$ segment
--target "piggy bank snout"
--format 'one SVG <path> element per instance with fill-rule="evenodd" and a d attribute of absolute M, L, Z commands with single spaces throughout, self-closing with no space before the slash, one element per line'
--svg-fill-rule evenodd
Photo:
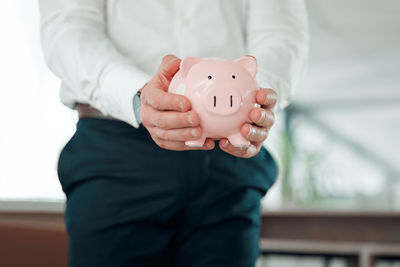
<path fill-rule="evenodd" d="M 210 90 L 204 97 L 203 100 L 204 107 L 205 105 L 206 110 L 214 114 L 221 115 L 227 115 L 232 114 L 239 110 L 242 101 L 241 98 L 242 98 L 239 90 L 233 89 L 219 88 Z"/>

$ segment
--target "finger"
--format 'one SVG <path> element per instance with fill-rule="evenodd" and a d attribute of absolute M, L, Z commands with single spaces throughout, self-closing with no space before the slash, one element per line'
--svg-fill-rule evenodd
<path fill-rule="evenodd" d="M 141 100 L 143 105 L 149 105 L 156 109 L 161 110 L 172 110 L 176 111 L 185 112 L 191 109 L 191 104 L 189 100 L 185 96 L 176 94 L 169 93 L 155 87 L 150 88 L 150 90 L 144 90 L 141 96 Z"/>
<path fill-rule="evenodd" d="M 212 150 L 215 146 L 215 141 L 211 139 L 207 139 L 202 147 L 190 147 L 185 145 L 185 142 L 181 141 L 168 141 L 160 139 L 154 138 L 153 139 L 158 146 L 165 149 L 178 151 L 191 150 Z"/>
<path fill-rule="evenodd" d="M 261 143 L 265 141 L 267 139 L 268 135 L 269 132 L 267 128 L 263 127 L 259 127 L 254 125 L 248 124 L 250 123 L 245 123 L 241 128 L 241 132 L 243 136 L 247 139 L 252 142 Z"/>
<path fill-rule="evenodd" d="M 275 116 L 273 112 L 271 110 L 262 108 L 254 108 L 250 111 L 249 118 L 249 119 L 257 125 L 261 127 L 271 128 L 273 125 L 275 121 Z"/>
<path fill-rule="evenodd" d="M 261 89 L 257 91 L 256 98 L 256 102 L 261 105 L 268 108 L 269 109 L 273 109 L 277 101 L 277 94 L 273 89 L 265 88 L 261 88 Z"/>
<path fill-rule="evenodd" d="M 226 138 L 222 138 L 224 139 L 221 139 L 219 145 L 220 149 L 228 153 L 237 157 L 245 158 L 249 158 L 254 156 L 258 153 L 259 149 L 253 144 L 247 147 L 236 147 L 231 144 Z"/>
<path fill-rule="evenodd" d="M 169 54 L 171 55 L 165 55 L 160 64 L 156 75 L 159 79 L 160 85 L 161 83 L 161 88 L 165 91 L 167 90 L 172 79 L 177 71 L 179 70 L 181 59 L 180 59 L 174 55 Z"/>
<path fill-rule="evenodd" d="M 200 125 L 200 117 L 196 112 L 192 111 L 185 112 L 167 111 L 160 111 L 146 105 L 143 109 L 142 121 L 144 125 L 149 126 L 155 126 L 160 128 L 169 129 L 185 128 L 190 127 L 195 127 Z"/>
<path fill-rule="evenodd" d="M 200 127 L 192 128 L 175 129 L 171 129 L 169 130 L 156 127 L 148 127 L 148 129 L 151 135 L 156 138 L 168 141 L 186 141 L 199 139 L 201 137 L 202 131 Z"/>

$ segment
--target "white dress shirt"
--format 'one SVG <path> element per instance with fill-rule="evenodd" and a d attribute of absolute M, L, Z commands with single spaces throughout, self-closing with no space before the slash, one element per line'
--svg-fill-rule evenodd
<path fill-rule="evenodd" d="M 282 109 L 289 103 L 296 85 L 305 69 L 308 52 L 308 30 L 306 10 L 304 0 L 67 0 L 40 0 L 42 45 L 48 66 L 62 81 L 60 94 L 62 103 L 73 109 L 76 103 L 88 103 L 102 112 L 138 127 L 132 108 L 132 97 L 155 74 L 163 56 L 171 53 L 181 58 L 186 56 L 213 57 L 233 59 L 249 54 L 257 57 L 258 65 L 257 81 L 261 87 L 275 89 L 278 93 L 278 109 Z"/>

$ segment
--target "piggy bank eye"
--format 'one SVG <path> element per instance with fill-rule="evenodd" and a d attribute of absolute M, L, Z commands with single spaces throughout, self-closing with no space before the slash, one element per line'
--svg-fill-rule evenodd
<path fill-rule="evenodd" d="M 212 79 L 212 76 L 208 76 L 208 79 Z"/>
<path fill-rule="evenodd" d="M 237 77 L 234 75 L 232 75 L 232 78 L 235 79 Z"/>

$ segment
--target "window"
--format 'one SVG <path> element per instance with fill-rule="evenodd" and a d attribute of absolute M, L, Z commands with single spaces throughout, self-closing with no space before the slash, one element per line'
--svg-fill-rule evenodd
<path fill-rule="evenodd" d="M 76 115 L 60 103 L 58 94 L 60 82 L 46 67 L 41 51 L 39 27 L 39 13 L 37 1 L 5 1 L 0 11 L 0 30 L 7 35 L 1 40 L 0 61 L 1 84 L 0 97 L 1 101 L 0 110 L 0 200 L 9 199 L 61 200 L 65 197 L 60 187 L 56 172 L 56 167 L 59 151 L 73 133 L 76 119 Z"/>

